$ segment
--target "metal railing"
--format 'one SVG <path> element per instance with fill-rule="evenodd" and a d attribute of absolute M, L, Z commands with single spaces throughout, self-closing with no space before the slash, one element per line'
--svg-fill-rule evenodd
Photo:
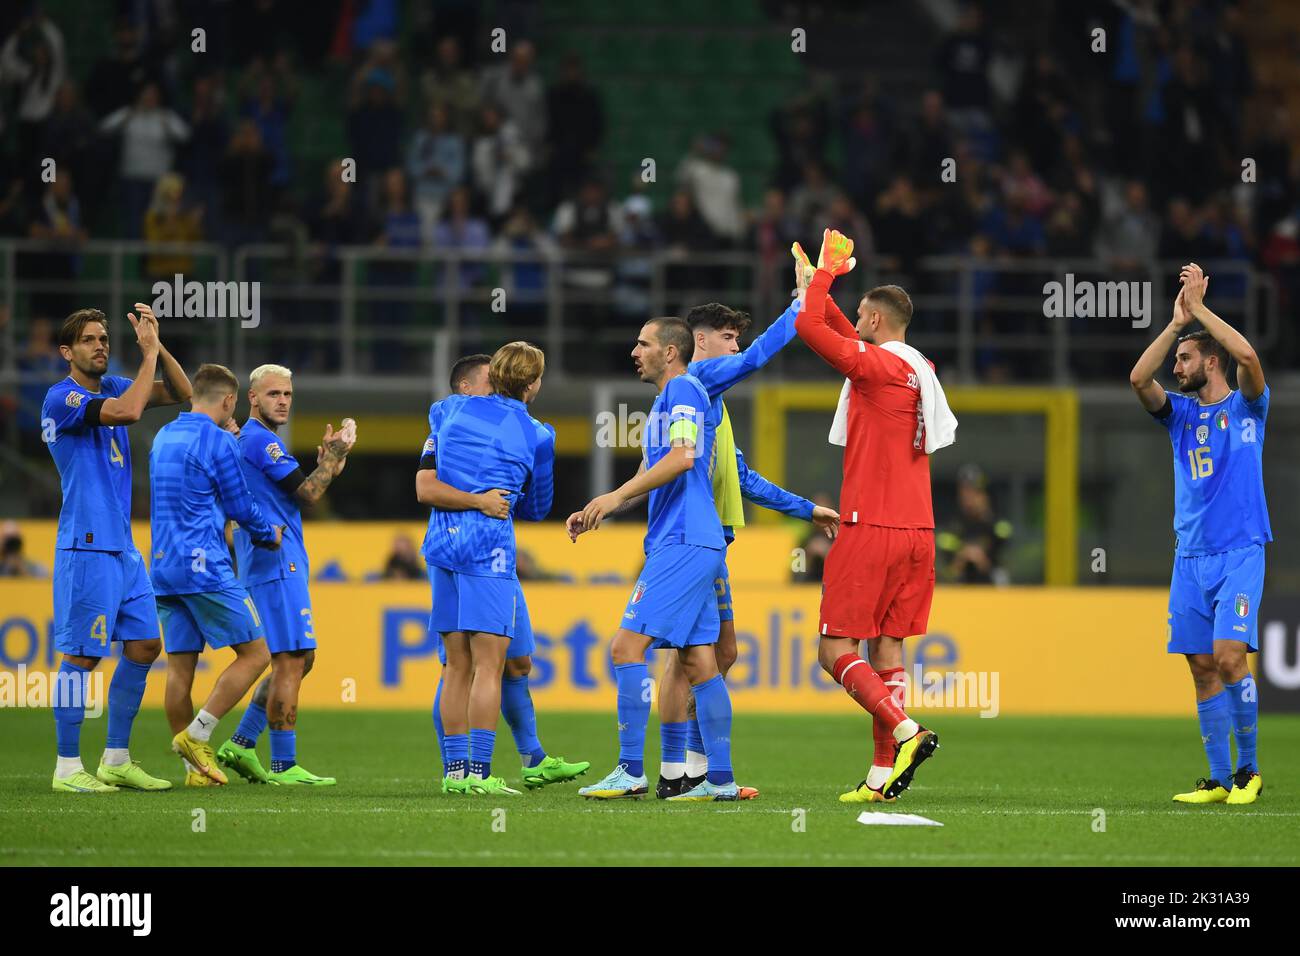
<path fill-rule="evenodd" d="M 425 389 L 432 369 L 464 350 L 488 350 L 515 337 L 536 341 L 546 349 L 551 380 L 599 378 L 624 364 L 640 323 L 653 315 L 680 314 L 693 303 L 717 300 L 752 313 L 760 330 L 788 304 L 791 276 L 787 261 L 764 262 L 757 254 L 627 250 L 607 255 L 563 251 L 390 249 L 370 246 L 246 245 L 229 250 L 220 245 L 94 240 L 73 246 L 34 240 L 0 240 L 0 301 L 9 317 L 0 330 L 0 385 L 20 382 L 19 357 L 30 318 L 40 314 L 57 321 L 51 304 L 99 307 L 116 320 L 136 301 L 152 301 L 160 261 L 187 258 L 193 265 L 185 280 L 258 282 L 261 314 L 254 328 L 237 318 L 162 318 L 164 342 L 186 362 L 217 361 L 242 371 L 267 360 L 296 364 L 305 380 L 336 388 Z M 1167 320 L 1181 262 L 1153 262 L 1123 271 L 1096 259 L 985 260 L 962 255 L 921 258 L 907 276 L 869 262 L 836 284 L 837 298 L 848 313 L 863 290 L 897 280 L 912 292 L 916 313 L 908 340 L 932 357 L 954 382 L 980 382 L 998 362 L 1009 363 L 1017 380 L 1068 384 L 1089 378 L 1078 357 L 1117 353 L 1132 359 Z M 1240 261 L 1204 263 L 1214 277 L 1213 306 L 1264 351 L 1279 337 L 1278 292 L 1272 277 Z M 1141 331 L 1124 317 L 1077 319 L 1044 317 L 1044 285 L 1071 273 L 1089 282 L 1149 282 L 1150 328 Z M 781 356 L 781 372 L 791 378 L 824 373 L 814 356 Z M 127 356 L 132 338 L 127 322 L 115 321 L 110 331 L 115 356 Z M 49 279 L 51 262 L 72 276 Z"/>

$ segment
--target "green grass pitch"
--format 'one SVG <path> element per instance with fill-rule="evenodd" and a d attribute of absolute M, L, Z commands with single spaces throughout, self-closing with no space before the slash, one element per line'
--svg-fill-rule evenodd
<path fill-rule="evenodd" d="M 436 749 L 427 713 L 338 711 L 304 714 L 298 752 L 310 770 L 339 777 L 337 788 L 310 791 L 233 783 L 224 789 L 185 789 L 161 712 L 145 711 L 137 720 L 131 753 L 149 770 L 178 784 L 173 792 L 78 796 L 50 792 L 55 737 L 48 710 L 0 710 L 0 862 L 9 865 L 708 865 L 1297 865 L 1300 857 L 1300 717 L 1267 716 L 1260 721 L 1265 792 L 1253 807 L 1184 807 L 1169 799 L 1205 772 L 1195 719 L 961 717 L 936 713 L 927 718 L 941 734 L 941 750 L 919 773 L 911 790 L 893 806 L 839 804 L 836 795 L 862 777 L 871 741 L 867 721 L 854 717 L 738 715 L 733 733 L 741 781 L 762 790 L 761 798 L 746 803 L 673 805 L 650 799 L 604 803 L 583 801 L 572 782 L 512 798 L 452 797 L 438 793 Z M 610 770 L 616 749 L 613 715 L 539 713 L 542 741 L 557 754 L 594 763 L 586 783 Z M 943 823 L 944 827 L 862 827 L 855 819 L 862 808 L 917 813 Z M 494 769 L 518 786 L 519 763 L 507 728 L 501 726 Z M 87 721 L 82 737 L 87 766 L 93 773 L 103 744 L 103 719 Z M 652 720 L 647 757 L 652 781 L 657 770 L 658 728 Z M 228 715 L 213 742 L 225 740 L 237 719 Z M 195 833 L 196 809 L 204 810 L 206 831 Z M 1104 810 L 1104 833 L 1093 828 Z"/>

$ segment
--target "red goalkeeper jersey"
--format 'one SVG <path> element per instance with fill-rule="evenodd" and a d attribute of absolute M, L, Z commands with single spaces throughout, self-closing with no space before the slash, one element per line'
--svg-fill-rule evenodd
<path fill-rule="evenodd" d="M 806 292 L 804 306 L 796 321 L 796 332 L 815 352 L 851 382 L 848 408 L 847 431 L 839 509 L 842 521 L 897 528 L 934 528 L 929 462 L 925 449 L 920 389 L 914 369 L 904 358 L 859 339 L 855 329 L 827 294 L 833 277 L 819 268 Z"/>

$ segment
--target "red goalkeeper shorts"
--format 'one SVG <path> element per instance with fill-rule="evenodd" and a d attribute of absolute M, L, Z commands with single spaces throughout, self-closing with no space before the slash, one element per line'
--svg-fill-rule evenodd
<path fill-rule="evenodd" d="M 932 529 L 901 529 L 862 524 L 843 524 L 825 562 L 819 634 L 860 640 L 884 636 L 905 637 L 926 633 L 935 584 L 935 537 Z"/>

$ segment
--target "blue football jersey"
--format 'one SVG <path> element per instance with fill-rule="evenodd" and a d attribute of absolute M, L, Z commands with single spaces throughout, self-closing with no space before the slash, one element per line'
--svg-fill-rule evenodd
<path fill-rule="evenodd" d="M 300 467 L 276 433 L 251 416 L 243 427 L 238 438 L 243 474 L 255 501 L 270 523 L 284 527 L 281 549 L 275 550 L 254 547 L 249 534 L 241 526 L 234 531 L 239 580 L 248 587 L 294 576 L 309 577 L 309 567 L 302 526 L 300 503 L 295 494 L 288 492 L 278 484 Z"/>
<path fill-rule="evenodd" d="M 150 478 L 152 498 L 151 574 L 156 595 L 183 594 L 221 590 L 236 581 L 223 531 L 227 517 L 235 520 L 260 541 L 273 539 L 275 533 L 250 493 L 241 468 L 239 449 L 234 435 L 221 429 L 204 413 L 185 412 L 157 432 L 150 456 Z"/>
<path fill-rule="evenodd" d="M 487 396 L 451 395 L 430 409 L 431 433 L 424 446 L 420 460 L 435 467 L 439 479 L 466 493 L 479 493 L 496 488 L 509 491 L 512 505 L 510 518 L 495 519 L 476 511 L 432 511 L 423 547 L 427 564 L 469 574 L 510 577 L 515 575 L 515 545 L 513 520 L 543 520 L 552 507 L 554 484 L 554 429 L 531 418 L 523 402 L 496 394 Z"/>
<path fill-rule="evenodd" d="M 691 374 L 684 374 L 671 378 L 656 398 L 644 431 L 643 454 L 646 470 L 650 469 L 669 453 L 672 441 L 680 436 L 694 441 L 693 467 L 669 483 L 651 491 L 649 496 L 647 532 L 644 543 L 646 554 L 665 544 L 690 544 L 723 550 L 725 542 L 713 495 L 711 467 L 713 463 L 712 448 L 718 423 L 705 387 Z"/>
<path fill-rule="evenodd" d="M 1174 527 L 1177 537 L 1177 554 L 1189 556 L 1206 555 L 1272 541 L 1263 484 L 1262 453 L 1270 394 L 1267 386 L 1261 396 L 1249 402 L 1236 389 L 1219 402 L 1203 406 L 1195 397 L 1169 393 L 1168 413 L 1157 419 L 1168 429 L 1174 455 L 1175 506 Z"/>
<path fill-rule="evenodd" d="M 42 407 L 42 428 L 46 430 L 48 447 L 61 477 L 62 501 L 55 548 L 121 552 L 135 550 L 130 527 L 132 478 L 130 449 L 126 425 L 86 425 L 86 408 L 93 402 L 121 396 L 131 385 L 133 380 L 118 376 L 103 376 L 98 393 L 88 390 L 69 377 L 49 388 Z"/>

